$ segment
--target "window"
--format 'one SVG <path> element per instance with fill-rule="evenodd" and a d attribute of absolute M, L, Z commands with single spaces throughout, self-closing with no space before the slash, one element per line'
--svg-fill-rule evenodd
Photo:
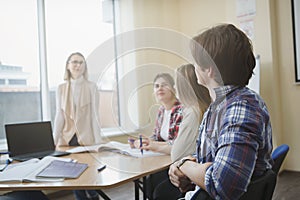
<path fill-rule="evenodd" d="M 46 74 L 48 78 L 48 88 L 41 87 L 40 62 L 41 60 L 39 50 L 38 21 L 41 17 L 38 13 L 40 8 L 37 4 L 37 0 L 9 0 L 11 1 L 0 1 L 1 12 L 0 13 L 0 22 L 1 26 L 0 39 L 1 46 L 0 51 L 0 121 L 0 145 L 5 144 L 5 139 L 4 124 L 46 120 L 43 114 L 44 108 L 42 104 L 43 100 L 41 91 L 50 94 L 48 99 L 50 103 L 46 109 L 50 110 L 48 118 L 54 121 L 55 113 L 55 92 L 57 87 L 63 80 L 66 59 L 72 52 L 81 52 L 86 58 L 89 63 L 90 57 L 100 45 L 114 36 L 114 29 L 112 11 L 113 5 L 111 0 L 75 0 L 66 0 L 62 1 L 58 0 L 44 1 L 45 15 L 45 31 L 46 61 L 47 65 Z M 114 63 L 109 66 L 105 66 L 104 70 L 100 71 L 91 64 L 91 69 L 88 62 L 89 79 L 97 83 L 99 87 L 101 112 L 102 116 L 101 121 L 102 128 L 119 126 L 119 122 L 112 117 L 116 114 L 107 115 L 111 112 L 118 113 L 118 98 L 111 98 L 117 96 L 114 87 L 116 80 L 116 67 Z"/>
<path fill-rule="evenodd" d="M 24 79 L 8 79 L 9 86 L 10 85 L 26 85 L 27 83 L 28 82 Z"/>
<path fill-rule="evenodd" d="M 102 128 L 118 126 L 118 124 L 109 113 L 116 112 L 118 111 L 118 101 L 113 102 L 113 106 L 106 106 L 111 104 L 110 100 L 114 93 L 113 87 L 116 77 L 115 65 L 112 65 L 107 68 L 102 67 L 102 70 L 97 70 L 101 67 L 97 66 L 102 55 L 97 55 L 99 60 L 94 61 L 89 58 L 94 54 L 97 53 L 97 48 L 114 36 L 112 9 L 112 1 L 88 0 L 90 1 L 80 0 L 75 1 L 71 0 L 53 0 L 49 1 L 45 1 L 45 14 L 47 45 L 47 54 L 48 76 L 51 98 L 51 118 L 54 122 L 55 112 L 55 92 L 58 85 L 63 82 L 66 60 L 69 55 L 74 52 L 81 52 L 85 57 L 87 61 L 87 66 L 90 80 L 97 83 L 100 95 L 100 110 L 101 124 Z"/>
<path fill-rule="evenodd" d="M 18 0 L 12 0 L 8 1 L 0 1 L 1 12 L 0 13 L 0 22 L 1 26 L 0 39 L 1 48 L 0 49 L 0 77 L 1 81 L 0 94 L 0 141 L 4 142 L 4 124 L 11 123 L 16 123 L 20 122 L 41 120 L 40 83 L 39 73 L 38 54 L 37 18 L 37 9 L 36 0 L 30 0 L 26 1 Z"/>

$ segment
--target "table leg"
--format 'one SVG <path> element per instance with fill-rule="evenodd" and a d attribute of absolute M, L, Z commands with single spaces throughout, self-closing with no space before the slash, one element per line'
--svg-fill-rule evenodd
<path fill-rule="evenodd" d="M 105 200 L 112 200 L 101 190 L 96 190 L 101 197 Z"/>
<path fill-rule="evenodd" d="M 143 200 L 146 200 L 147 198 L 146 192 L 147 190 L 146 191 L 147 187 L 147 183 L 146 185 L 147 181 L 146 183 L 146 177 L 143 177 L 143 183 L 142 181 L 143 187 Z"/>
<path fill-rule="evenodd" d="M 134 182 L 135 190 L 135 200 L 139 200 L 139 192 L 140 187 L 139 183 L 140 185 L 139 180 L 135 180 Z"/>
<path fill-rule="evenodd" d="M 146 177 L 143 177 L 142 180 L 138 180 L 140 179 L 134 181 L 135 191 L 135 200 L 139 200 L 139 191 L 140 189 L 143 193 L 143 200 L 147 200 L 146 190 L 147 186 Z"/>

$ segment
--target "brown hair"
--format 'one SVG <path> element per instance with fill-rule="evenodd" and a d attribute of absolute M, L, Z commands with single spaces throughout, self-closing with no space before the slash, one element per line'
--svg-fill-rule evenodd
<path fill-rule="evenodd" d="M 255 58 L 253 54 L 252 46 L 251 42 L 245 33 L 244 33 L 233 25 L 231 24 L 222 24 L 209 29 L 198 35 L 194 37 L 191 46 L 191 51 L 194 58 L 198 66 L 202 68 L 206 68 L 215 66 L 218 70 L 218 73 L 215 78 L 216 81 L 221 84 L 221 80 L 224 85 L 234 85 L 243 86 L 247 85 L 253 73 L 253 69 L 255 68 Z"/>
<path fill-rule="evenodd" d="M 170 74 L 166 73 L 160 73 L 156 75 L 154 79 L 154 83 L 157 79 L 162 78 L 172 87 L 170 88 L 173 88 L 175 83 L 174 84 L 174 80 L 173 78 Z"/>
<path fill-rule="evenodd" d="M 166 82 L 170 87 L 171 93 L 172 93 L 174 98 L 176 98 L 175 89 L 174 87 L 175 83 L 173 77 L 168 73 L 158 73 L 155 77 L 153 83 L 155 83 L 157 79 L 161 78 L 165 80 Z"/>
<path fill-rule="evenodd" d="M 187 64 L 179 67 L 176 71 L 176 86 L 177 94 L 181 102 L 182 103 L 187 106 L 190 106 L 194 105 L 198 106 L 200 111 L 201 111 L 201 119 L 203 114 L 206 110 L 211 102 L 211 98 L 210 96 L 207 88 L 203 86 L 198 84 L 197 79 L 195 72 L 194 66 L 191 64 Z"/>
<path fill-rule="evenodd" d="M 64 80 L 69 80 L 71 79 L 71 75 L 70 72 L 67 67 L 68 67 L 69 62 L 72 57 L 72 56 L 76 55 L 80 56 L 84 59 L 85 63 L 85 70 L 83 74 L 83 77 L 86 79 L 88 79 L 88 73 L 85 57 L 83 56 L 84 55 L 78 52 L 76 52 L 71 54 L 70 54 L 67 59 L 66 61 L 65 72 L 64 76 Z"/>

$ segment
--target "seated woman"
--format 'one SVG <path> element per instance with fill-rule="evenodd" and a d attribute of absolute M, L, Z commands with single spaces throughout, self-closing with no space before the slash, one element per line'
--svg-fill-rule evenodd
<path fill-rule="evenodd" d="M 151 138 L 149 137 L 143 136 L 143 145 L 141 148 L 147 150 L 151 150 L 168 154 L 171 152 L 172 145 L 178 134 L 179 128 L 182 118 L 182 109 L 181 104 L 176 97 L 175 93 L 174 84 L 174 80 L 170 74 L 166 73 L 161 73 L 156 75 L 154 79 L 154 94 L 157 100 L 161 105 L 158 111 L 155 125 L 154 132 Z M 148 198 L 152 199 L 153 188 L 162 180 L 168 177 L 168 170 L 163 170 L 163 171 L 149 176 L 147 179 L 147 194 Z M 140 141 L 136 140 L 130 144 L 134 148 L 140 148 Z M 129 138 L 129 142 L 133 140 L 133 138 Z"/>
<path fill-rule="evenodd" d="M 170 74 L 162 73 L 157 75 L 154 79 L 154 94 L 156 99 L 161 105 L 158 111 L 153 135 L 151 137 L 143 136 L 143 145 L 142 149 L 155 151 L 163 153 L 170 154 L 172 145 L 169 145 L 173 143 L 178 134 L 179 126 L 181 122 L 182 118 L 182 108 L 181 104 L 176 97 L 175 93 L 174 84 L 174 80 Z M 140 148 L 140 141 L 135 139 L 133 148 Z"/>

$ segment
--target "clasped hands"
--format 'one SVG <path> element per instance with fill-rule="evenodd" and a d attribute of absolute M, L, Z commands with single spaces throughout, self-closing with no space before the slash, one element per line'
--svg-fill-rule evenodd
<path fill-rule="evenodd" d="M 168 174 L 169 174 L 169 178 L 172 184 L 179 188 L 181 192 L 185 193 L 186 192 L 192 190 L 194 190 L 195 186 L 191 181 L 180 169 L 180 167 L 178 167 L 180 164 L 181 160 L 175 162 L 170 166 Z M 195 158 L 191 156 L 188 156 L 183 158 L 184 159 L 188 159 L 190 163 L 191 162 L 196 162 L 196 160 Z"/>

